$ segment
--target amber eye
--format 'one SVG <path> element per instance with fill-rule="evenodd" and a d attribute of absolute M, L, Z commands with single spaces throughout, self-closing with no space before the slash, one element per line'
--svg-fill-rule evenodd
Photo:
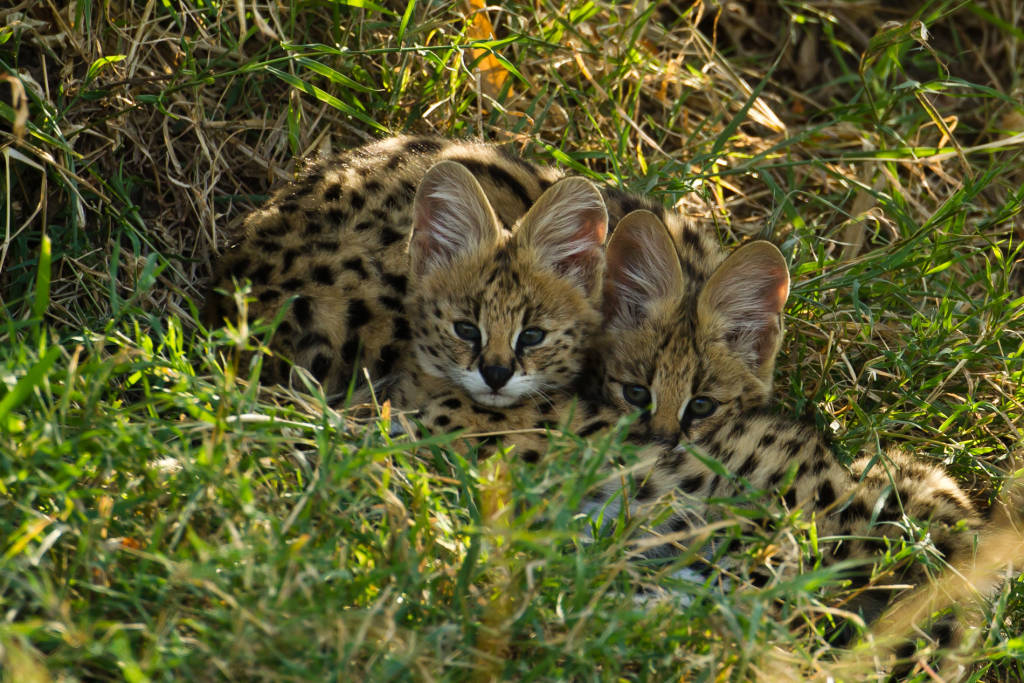
<path fill-rule="evenodd" d="M 637 384 L 623 384 L 623 396 L 625 400 L 631 404 L 641 408 L 646 408 L 650 406 L 651 402 L 651 394 L 647 387 Z"/>
<path fill-rule="evenodd" d="M 687 411 L 695 418 L 705 418 L 713 414 L 719 405 L 716 400 L 705 396 L 698 396 L 691 399 Z"/>
<path fill-rule="evenodd" d="M 481 338 L 481 334 L 479 328 L 475 325 L 466 321 L 456 321 L 453 326 L 455 334 L 461 339 L 472 342 L 478 342 Z"/>
<path fill-rule="evenodd" d="M 534 327 L 523 330 L 519 335 L 517 341 L 517 345 L 520 347 L 525 347 L 537 345 L 543 340 L 546 334 L 544 330 Z"/>

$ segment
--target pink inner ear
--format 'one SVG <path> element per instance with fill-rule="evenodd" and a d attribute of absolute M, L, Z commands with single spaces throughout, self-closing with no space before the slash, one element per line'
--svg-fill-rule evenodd
<path fill-rule="evenodd" d="M 769 286 L 765 296 L 766 300 L 770 303 L 771 310 L 776 314 L 780 314 L 783 310 L 789 294 L 789 284 L 788 273 L 776 270 L 773 274 L 773 283 Z"/>
<path fill-rule="evenodd" d="M 564 244 L 572 245 L 572 251 L 550 264 L 561 275 L 580 280 L 578 284 L 584 287 L 588 292 L 594 288 L 595 281 L 603 261 L 603 243 L 607 228 L 603 217 L 593 217 L 581 212 L 579 216 L 579 225 L 566 239 Z"/>

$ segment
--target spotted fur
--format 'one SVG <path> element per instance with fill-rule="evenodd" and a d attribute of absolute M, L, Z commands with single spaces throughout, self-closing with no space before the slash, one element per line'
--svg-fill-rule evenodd
<path fill-rule="evenodd" d="M 264 371 L 263 381 L 287 381 L 290 361 L 310 371 L 329 393 L 342 392 L 364 367 L 399 407 L 425 408 L 426 422 L 434 428 L 461 425 L 474 429 L 537 423 L 532 407 L 546 415 L 557 397 L 575 383 L 598 334 L 601 256 L 593 238 L 604 235 L 593 202 L 603 200 L 611 226 L 630 210 L 650 210 L 680 235 L 689 234 L 682 218 L 647 199 L 604 187 L 599 197 L 586 181 L 562 178 L 560 171 L 531 164 L 497 146 L 427 137 L 394 137 L 312 164 L 299 179 L 278 190 L 266 205 L 246 218 L 241 239 L 218 263 L 203 314 L 209 326 L 238 318 L 232 294 L 236 283 L 251 282 L 248 318 L 270 320 L 283 309 L 283 318 L 270 344 L 276 357 Z M 446 162 L 452 181 L 424 188 L 428 170 Z M 457 337 L 452 326 L 459 321 L 474 324 L 482 333 L 478 344 Z M 527 348 L 519 336 L 530 327 L 542 329 L 545 338 Z M 568 194 L 584 198 L 591 208 L 573 212 Z M 500 412 L 525 401 L 528 405 L 518 417 Z M 527 220 L 525 212 L 543 202 L 547 196 L 547 208 Z M 461 420 L 446 407 L 458 402 L 467 417 Z"/>

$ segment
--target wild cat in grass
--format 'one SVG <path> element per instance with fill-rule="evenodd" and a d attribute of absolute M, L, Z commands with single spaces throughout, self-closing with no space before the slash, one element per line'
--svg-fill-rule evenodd
<path fill-rule="evenodd" d="M 871 563 L 904 540 L 925 551 L 898 567 L 894 582 L 926 587 L 948 566 L 953 573 L 970 571 L 978 541 L 1003 531 L 1006 525 L 989 520 L 955 479 L 938 466 L 895 450 L 864 454 L 846 468 L 835 458 L 828 438 L 816 427 L 770 412 L 771 376 L 782 333 L 781 315 L 789 284 L 784 258 L 771 244 L 755 241 L 735 251 L 702 281 L 665 256 L 673 239 L 654 215 L 639 213 L 622 221 L 608 244 L 604 304 L 605 325 L 602 383 L 606 403 L 621 393 L 620 404 L 647 405 L 640 419 L 640 458 L 627 471 L 610 464 L 610 476 L 585 504 L 588 513 L 603 520 L 614 520 L 625 503 L 633 518 L 667 499 L 675 509 L 655 530 L 704 549 L 707 557 L 720 550 L 701 530 L 736 506 L 750 508 L 742 524 L 751 527 L 761 505 L 813 522 L 816 532 L 815 560 L 827 566 L 848 560 L 853 581 L 867 584 Z M 871 620 L 882 615 L 893 593 L 888 590 L 865 590 L 848 606 Z M 584 431 L 601 420 L 612 420 L 616 412 L 604 407 L 591 416 L 573 414 L 567 424 Z M 943 647 L 957 642 L 957 630 L 942 622 L 922 632 Z M 679 545 L 649 538 L 647 556 L 675 554 Z M 788 557 L 776 557 L 783 574 L 803 565 L 791 545 Z M 774 517 L 767 515 L 760 531 L 772 539 Z M 772 573 L 756 572 L 751 579 L 768 581 Z"/>
<path fill-rule="evenodd" d="M 207 325 L 234 319 L 234 285 L 247 279 L 252 285 L 248 317 L 271 320 L 283 306 L 286 312 L 270 344 L 277 357 L 263 373 L 266 381 L 283 381 L 292 362 L 305 368 L 331 393 L 342 392 L 363 367 L 397 406 L 418 409 L 430 402 L 428 426 L 433 429 L 491 429 L 517 424 L 510 411 L 525 404 L 547 410 L 575 387 L 598 332 L 605 239 L 609 224 L 636 207 L 652 208 L 674 227 L 681 220 L 651 201 L 607 187 L 598 190 L 585 179 L 563 177 L 559 170 L 529 163 L 495 145 L 422 137 L 397 137 L 369 144 L 310 165 L 299 179 L 278 190 L 262 208 L 247 216 L 241 240 L 226 252 L 217 265 L 204 310 Z"/>

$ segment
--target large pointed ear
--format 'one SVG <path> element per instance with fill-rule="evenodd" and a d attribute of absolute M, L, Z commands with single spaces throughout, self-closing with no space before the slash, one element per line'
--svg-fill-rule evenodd
<path fill-rule="evenodd" d="M 607 263 L 603 293 L 603 313 L 606 327 L 633 328 L 647 318 L 652 303 L 680 296 L 683 286 L 683 277 L 677 253 L 672 238 L 663 222 L 648 210 L 638 210 L 630 213 L 620 220 L 613 232 L 606 250 Z"/>
<path fill-rule="evenodd" d="M 698 302 L 698 318 L 701 328 L 713 338 L 725 343 L 765 382 L 770 384 L 776 355 L 781 342 L 782 330 L 781 314 L 789 292 L 789 273 L 784 257 L 774 245 L 766 241 L 756 241 L 739 248 L 718 267 L 701 292 Z"/>
<path fill-rule="evenodd" d="M 496 243 L 500 234 L 500 227 L 490 204 L 479 183 L 465 167 L 453 161 L 441 161 L 429 169 L 420 182 L 415 195 L 413 210 L 413 230 L 409 245 L 410 262 L 413 273 L 420 277 L 437 268 L 449 264 L 457 257 Z"/>
<path fill-rule="evenodd" d="M 578 286 L 590 297 L 599 294 L 604 262 L 604 242 L 607 232 L 607 213 L 603 198 L 594 185 L 585 179 L 572 177 L 559 181 L 544 192 L 523 218 L 516 233 L 516 239 L 520 245 L 529 246 L 542 266 L 549 268 Z"/>

